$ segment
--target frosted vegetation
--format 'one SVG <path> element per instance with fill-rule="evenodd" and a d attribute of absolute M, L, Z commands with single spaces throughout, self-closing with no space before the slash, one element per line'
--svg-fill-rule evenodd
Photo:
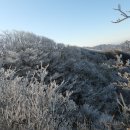
<path fill-rule="evenodd" d="M 130 73 L 129 58 L 124 63 L 123 58 L 124 53 L 117 55 L 114 53 L 99 52 L 73 46 L 66 46 L 60 43 L 55 43 L 54 41 L 42 36 L 36 36 L 35 34 L 26 32 L 12 31 L 14 32 L 5 32 L 0 35 L 0 130 L 90 130 L 90 126 L 92 130 L 124 130 L 130 127 Z M 110 58 L 112 54 L 114 58 Z"/>

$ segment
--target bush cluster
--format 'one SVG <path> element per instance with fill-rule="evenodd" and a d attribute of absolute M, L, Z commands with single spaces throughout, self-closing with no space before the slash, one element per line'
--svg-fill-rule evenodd
<path fill-rule="evenodd" d="M 66 46 L 60 43 L 55 43 L 54 41 L 42 36 L 36 36 L 36 34 L 19 31 L 12 32 L 5 32 L 0 35 L 0 118 L 0 130 L 11 130 L 85 130 L 89 129 L 104 130 L 112 129 L 117 130 L 117 129 L 122 130 L 129 126 L 129 121 L 130 117 L 129 112 L 130 98 L 129 94 L 130 78 L 130 74 L 129 60 L 127 60 L 126 64 L 121 64 L 120 56 L 117 56 L 117 61 L 114 59 L 108 59 L 106 55 L 98 51 L 95 51 L 73 46 Z"/>

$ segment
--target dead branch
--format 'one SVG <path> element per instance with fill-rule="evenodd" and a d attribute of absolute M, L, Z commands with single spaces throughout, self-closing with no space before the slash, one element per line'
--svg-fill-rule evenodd
<path fill-rule="evenodd" d="M 113 9 L 120 12 L 121 13 L 121 17 L 122 15 L 123 17 L 116 20 L 117 21 L 112 21 L 112 23 L 119 23 L 129 18 L 130 18 L 130 15 L 129 15 L 123 11 L 122 10 L 120 4 L 119 4 L 117 9 Z M 130 11 L 126 11 L 129 12 L 130 12 Z"/>

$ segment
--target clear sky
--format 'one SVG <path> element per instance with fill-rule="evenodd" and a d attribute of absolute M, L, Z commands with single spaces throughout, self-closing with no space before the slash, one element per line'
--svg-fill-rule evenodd
<path fill-rule="evenodd" d="M 0 31 L 7 30 L 11 31 L 12 30 L 20 30 L 32 32 L 41 35 L 45 36 L 54 40 L 57 42 L 73 45 L 80 46 L 91 46 L 95 45 L 100 44 L 119 43 L 126 40 L 130 40 L 130 20 L 127 20 L 119 24 L 114 24 L 110 22 L 119 17 L 120 13 L 114 11 L 113 8 L 118 7 L 116 6 L 120 3 L 123 9 L 130 9 L 130 0 L 0 0 Z"/>

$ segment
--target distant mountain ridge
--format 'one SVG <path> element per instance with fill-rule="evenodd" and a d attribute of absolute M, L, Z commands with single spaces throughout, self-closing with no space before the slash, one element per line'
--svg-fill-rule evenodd
<path fill-rule="evenodd" d="M 92 47 L 90 49 L 98 50 L 105 51 L 118 50 L 128 52 L 130 52 L 130 40 L 129 42 L 128 40 L 120 44 L 103 44 Z"/>

